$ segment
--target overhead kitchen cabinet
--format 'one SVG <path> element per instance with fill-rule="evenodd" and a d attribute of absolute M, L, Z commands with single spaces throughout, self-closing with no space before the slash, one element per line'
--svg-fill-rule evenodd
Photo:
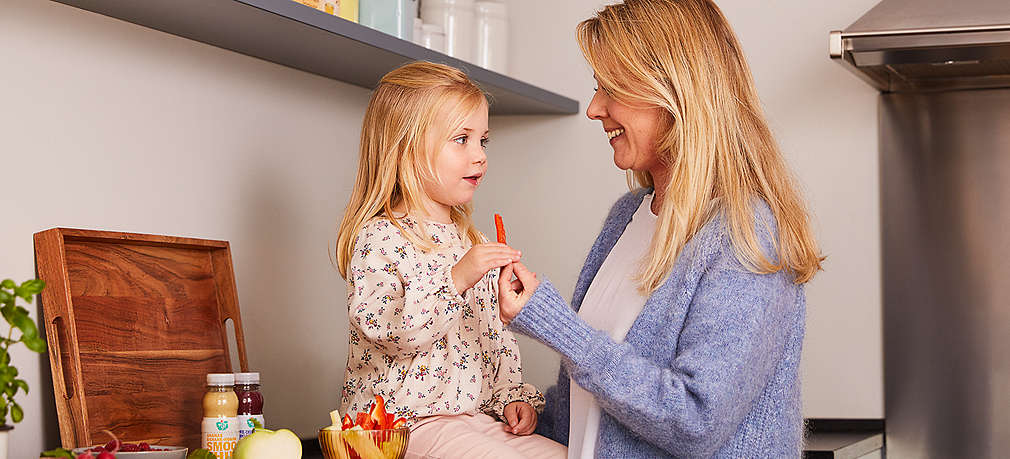
<path fill-rule="evenodd" d="M 574 114 L 580 110 L 577 101 L 378 31 L 289 0 L 53 0 L 72 6 L 233 51 L 373 90 L 384 73 L 413 60 L 424 60 L 446 64 L 462 69 L 491 95 L 491 115 Z"/>

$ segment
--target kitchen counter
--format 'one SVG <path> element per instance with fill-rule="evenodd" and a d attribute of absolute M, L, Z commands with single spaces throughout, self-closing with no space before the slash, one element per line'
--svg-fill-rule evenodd
<path fill-rule="evenodd" d="M 865 457 L 881 450 L 884 442 L 884 433 L 839 433 L 823 433 L 811 434 L 807 439 L 804 449 L 804 457 L 810 459 L 855 459 Z"/>
<path fill-rule="evenodd" d="M 811 459 L 850 459 L 880 457 L 884 445 L 883 422 L 879 420 L 808 420 L 808 432 L 804 448 L 804 458 Z M 302 459 L 324 459 L 317 439 L 302 440 L 303 448 Z"/>
<path fill-rule="evenodd" d="M 813 459 L 849 459 L 882 457 L 884 446 L 884 420 L 811 419 L 806 421 L 807 433 L 804 448 L 804 458 Z"/>

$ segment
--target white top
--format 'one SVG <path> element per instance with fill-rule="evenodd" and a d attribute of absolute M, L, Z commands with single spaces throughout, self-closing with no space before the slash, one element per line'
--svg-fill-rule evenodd
<path fill-rule="evenodd" d="M 588 290 L 578 314 L 589 325 L 596 329 L 607 332 L 618 343 L 622 342 L 646 303 L 647 297 L 639 292 L 635 278 L 640 268 L 642 259 L 649 249 L 657 218 L 650 210 L 653 194 L 644 196 L 643 201 L 623 233 L 603 263 Z M 600 410 L 593 396 L 572 381 L 571 386 L 569 447 L 568 459 L 593 458 L 598 434 Z"/>
<path fill-rule="evenodd" d="M 236 385 L 251 384 L 260 384 L 260 372 L 240 372 L 238 373 L 234 373 L 234 380 Z"/>
<path fill-rule="evenodd" d="M 230 373 L 208 373 L 206 376 L 207 386 L 233 386 L 235 381 L 234 374 Z"/>

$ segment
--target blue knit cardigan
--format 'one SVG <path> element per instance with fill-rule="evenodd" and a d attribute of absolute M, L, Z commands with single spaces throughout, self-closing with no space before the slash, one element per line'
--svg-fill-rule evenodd
<path fill-rule="evenodd" d="M 546 277 L 509 327 L 544 343 L 563 356 L 557 385 L 546 391 L 547 403 L 536 432 L 567 445 L 569 432 L 570 400 L 569 377 L 594 396 L 602 411 L 595 455 L 602 458 L 707 457 L 733 458 L 800 457 L 802 445 L 802 422 L 798 372 L 805 322 L 805 296 L 789 273 L 753 274 L 738 261 L 722 216 L 713 217 L 685 246 L 667 280 L 653 292 L 622 343 L 615 343 L 605 332 L 593 329 L 576 315 L 591 282 L 649 190 L 639 190 L 623 196 L 611 210 L 578 278 L 571 307 Z M 755 228 L 761 248 L 774 260 L 777 224 L 765 202 L 759 200 L 754 206 Z"/>

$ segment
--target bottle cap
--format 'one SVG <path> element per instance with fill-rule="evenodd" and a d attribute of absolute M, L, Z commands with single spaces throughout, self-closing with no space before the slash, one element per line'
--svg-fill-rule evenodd
<path fill-rule="evenodd" d="M 260 372 L 246 372 L 244 373 L 235 373 L 234 376 L 235 384 L 260 384 Z"/>
<path fill-rule="evenodd" d="M 222 386 L 229 386 L 234 385 L 235 379 L 234 374 L 230 373 L 208 373 L 206 379 L 207 385 Z"/>

